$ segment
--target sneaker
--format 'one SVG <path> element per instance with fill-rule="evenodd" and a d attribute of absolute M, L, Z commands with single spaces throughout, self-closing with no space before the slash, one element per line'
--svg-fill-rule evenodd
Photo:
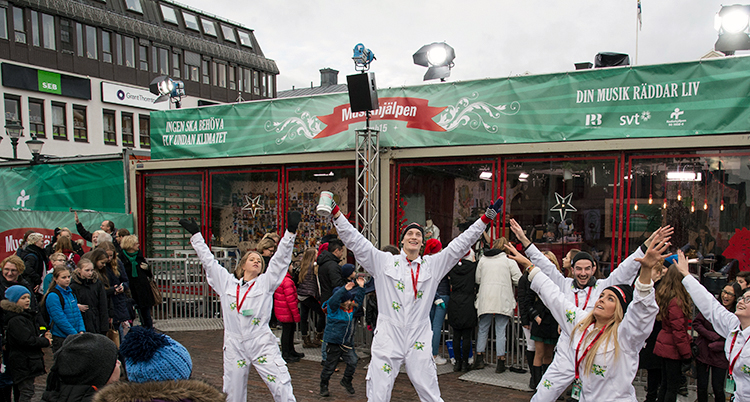
<path fill-rule="evenodd" d="M 433 356 L 433 358 L 435 362 L 436 365 L 442 365 L 447 364 L 447 359 L 444 358 L 438 355 L 439 356 Z"/>

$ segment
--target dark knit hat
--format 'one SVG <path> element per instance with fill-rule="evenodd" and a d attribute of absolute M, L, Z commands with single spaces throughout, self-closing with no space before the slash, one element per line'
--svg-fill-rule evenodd
<path fill-rule="evenodd" d="M 355 266 L 352 264 L 344 264 L 341 268 L 342 277 L 346 280 L 346 279 L 350 277 L 355 270 Z"/>
<path fill-rule="evenodd" d="M 633 299 L 633 287 L 628 285 L 621 284 L 619 285 L 615 285 L 608 287 L 603 290 L 610 290 L 615 294 L 619 301 L 624 313 L 626 312 L 628 306 Z"/>
<path fill-rule="evenodd" d="M 582 260 L 586 260 L 591 261 L 592 265 L 596 265 L 596 263 L 593 258 L 589 253 L 581 251 L 577 253 L 571 262 L 571 267 L 574 267 L 577 261 Z"/>
<path fill-rule="evenodd" d="M 5 296 L 10 302 L 17 303 L 20 298 L 25 294 L 30 294 L 29 290 L 24 286 L 18 285 L 14 285 L 9 287 L 5 290 Z"/>
<path fill-rule="evenodd" d="M 116 345 L 104 335 L 91 333 L 82 333 L 68 336 L 59 350 L 55 353 L 53 371 L 57 371 L 62 383 L 70 385 L 84 385 L 101 387 L 107 383 L 115 369 L 118 354 Z"/>
<path fill-rule="evenodd" d="M 424 230 L 422 226 L 415 222 L 413 222 L 404 228 L 401 234 L 400 241 L 403 241 L 404 238 L 406 233 L 411 229 L 418 229 L 421 233 L 423 238 L 424 236 Z"/>
<path fill-rule="evenodd" d="M 189 353 L 185 347 L 168 336 L 143 327 L 133 327 L 125 337 L 121 345 L 120 351 L 125 359 L 127 375 L 130 382 L 142 383 L 152 381 L 184 380 L 189 379 L 192 372 L 192 361 Z"/>
<path fill-rule="evenodd" d="M 424 251 L 424 255 L 429 255 L 434 254 L 442 250 L 442 246 L 441 242 L 437 239 L 429 239 L 425 244 Z"/>

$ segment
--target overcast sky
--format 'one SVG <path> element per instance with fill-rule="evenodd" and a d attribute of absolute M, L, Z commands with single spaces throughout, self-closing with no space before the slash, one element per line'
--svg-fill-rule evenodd
<path fill-rule="evenodd" d="M 361 42 L 375 53 L 377 59 L 372 65 L 378 86 L 382 88 L 421 84 L 426 68 L 414 65 L 411 56 L 424 44 L 445 41 L 455 49 L 456 58 L 449 82 L 512 76 L 526 73 L 539 74 L 574 70 L 573 63 L 593 60 L 598 52 L 616 52 L 630 54 L 631 64 L 636 64 L 636 0 L 577 0 L 573 1 L 503 0 L 418 1 L 412 0 L 377 0 L 362 2 L 339 0 L 178 0 L 185 4 L 239 23 L 253 30 L 265 57 L 275 60 L 280 71 L 277 88 L 283 90 L 320 85 L 319 69 L 327 67 L 339 70 L 339 83 L 346 83 L 345 76 L 356 72 L 351 58 L 354 45 Z M 642 0 L 643 24 L 638 36 L 637 65 L 644 65 L 696 60 L 713 49 L 717 34 L 713 27 L 714 17 L 723 3 L 717 0 Z"/>

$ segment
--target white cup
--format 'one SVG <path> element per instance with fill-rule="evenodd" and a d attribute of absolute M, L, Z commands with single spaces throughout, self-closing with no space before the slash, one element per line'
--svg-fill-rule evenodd
<path fill-rule="evenodd" d="M 334 202 L 333 197 L 333 193 L 326 191 L 322 191 L 320 195 L 319 202 L 316 209 L 317 213 L 322 216 L 327 216 L 331 214 L 333 208 Z"/>

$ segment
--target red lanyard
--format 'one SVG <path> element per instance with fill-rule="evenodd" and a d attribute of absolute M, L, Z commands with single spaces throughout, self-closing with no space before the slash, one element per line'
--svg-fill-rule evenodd
<path fill-rule="evenodd" d="M 742 350 L 747 343 L 747 340 L 740 349 L 739 353 L 735 356 L 733 360 L 731 360 L 728 370 L 729 374 L 729 376 L 732 376 L 733 368 L 734 365 L 738 359 L 742 351 Z M 731 355 L 739 330 L 735 333 L 732 342 L 730 346 L 729 356 L 731 359 Z"/>
<path fill-rule="evenodd" d="M 589 289 L 584 305 L 581 309 L 585 310 L 591 294 L 593 287 L 590 286 Z M 578 294 L 576 291 L 575 293 L 575 303 L 578 308 L 579 306 Z"/>
<path fill-rule="evenodd" d="M 575 368 L 575 379 L 579 379 L 579 367 L 581 363 L 595 342 L 600 338 L 607 326 L 605 325 L 599 332 L 585 350 L 582 356 L 578 358 L 580 348 L 587 333 L 589 328 L 595 324 L 593 323 L 587 327 L 579 341 L 578 345 L 576 349 L 575 362 L 576 363 Z"/>
<path fill-rule="evenodd" d="M 237 291 L 236 295 L 237 299 L 237 306 L 236 308 L 238 313 L 242 314 L 241 309 L 241 307 L 245 300 L 248 294 L 255 284 L 257 282 L 253 282 L 249 287 L 242 298 L 241 302 L 239 297 L 240 293 L 240 284 L 237 285 Z"/>
<path fill-rule="evenodd" d="M 418 263 L 417 262 L 417 266 L 416 277 L 412 268 L 411 270 L 411 274 L 414 292 L 414 297 L 416 301 L 417 298 L 417 292 L 418 294 L 417 286 L 420 268 L 422 266 Z M 411 261 L 410 264 L 411 266 Z"/>

